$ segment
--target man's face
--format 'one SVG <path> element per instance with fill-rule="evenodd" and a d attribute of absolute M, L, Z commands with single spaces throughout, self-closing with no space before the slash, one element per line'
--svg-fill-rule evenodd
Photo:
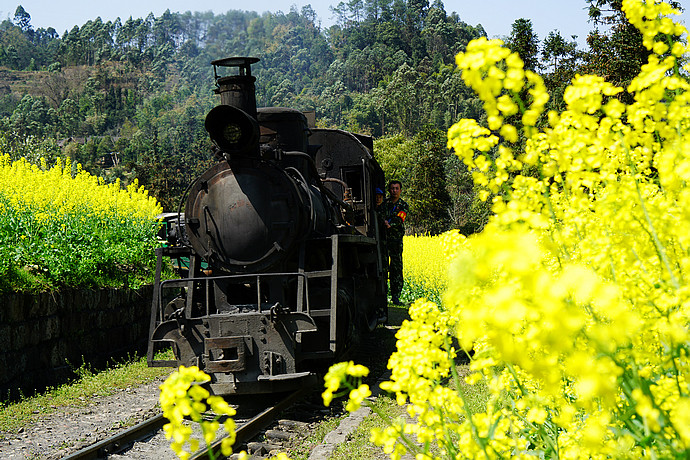
<path fill-rule="evenodd" d="M 376 196 L 376 204 L 378 205 L 382 204 L 384 197 L 382 194 L 377 193 Z"/>
<path fill-rule="evenodd" d="M 399 184 L 395 183 L 394 184 L 390 184 L 389 189 L 390 194 L 393 199 L 398 199 L 401 193 L 401 187 Z"/>

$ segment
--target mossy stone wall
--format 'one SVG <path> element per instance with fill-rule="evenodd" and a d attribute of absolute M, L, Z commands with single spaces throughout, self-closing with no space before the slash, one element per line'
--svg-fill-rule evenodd
<path fill-rule="evenodd" d="M 0 294 L 0 400 L 11 399 L 66 382 L 74 376 L 74 370 L 84 363 L 94 368 L 102 367 L 112 359 L 117 359 L 136 353 L 143 355 L 147 345 L 152 293 L 152 287 L 148 286 L 137 290 L 102 289 L 98 290 L 73 290 L 36 294 Z"/>

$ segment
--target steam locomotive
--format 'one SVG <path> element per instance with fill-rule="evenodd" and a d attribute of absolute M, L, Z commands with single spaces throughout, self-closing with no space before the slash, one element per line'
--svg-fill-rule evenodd
<path fill-rule="evenodd" d="M 302 112 L 288 108 L 257 108 L 252 66 L 259 58 L 235 57 L 212 61 L 216 90 L 221 102 L 208 113 L 204 124 L 215 146 L 216 163 L 188 186 L 177 212 L 167 218 L 167 245 L 156 250 L 157 264 L 151 315 L 148 366 L 197 366 L 211 376 L 210 391 L 222 395 L 267 393 L 298 388 L 314 377 L 314 370 L 346 355 L 356 343 L 359 335 L 386 320 L 387 290 L 383 243 L 375 208 L 375 188 L 383 188 L 384 174 L 373 155 L 373 138 L 335 129 L 315 129 Z M 156 360 L 156 350 L 172 346 L 175 360 Z M 162 280 L 165 267 L 176 266 L 179 278 Z"/>

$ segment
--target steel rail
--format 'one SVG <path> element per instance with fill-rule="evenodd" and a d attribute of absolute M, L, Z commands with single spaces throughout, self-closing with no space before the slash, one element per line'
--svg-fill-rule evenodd
<path fill-rule="evenodd" d="M 63 460 L 86 460 L 102 458 L 110 454 L 121 450 L 124 445 L 138 440 L 149 434 L 158 430 L 169 421 L 160 414 L 146 420 L 115 435 L 98 442 L 75 453 L 63 458 Z"/>
<path fill-rule="evenodd" d="M 116 453 L 122 450 L 124 446 L 139 440 L 161 429 L 169 421 L 162 414 L 158 414 L 108 438 L 91 445 L 68 456 L 62 460 L 92 460 L 106 457 L 110 454 Z M 236 429 L 236 435 L 235 446 L 244 443 L 258 434 L 275 419 L 278 413 L 306 394 L 314 385 L 306 384 L 302 388 L 290 394 L 276 404 L 264 410 Z M 223 437 L 213 443 L 207 448 L 201 450 L 192 455 L 191 460 L 203 460 L 210 459 L 209 450 L 213 451 L 215 458 L 219 458 L 221 445 Z"/>
<path fill-rule="evenodd" d="M 306 386 L 290 394 L 276 404 L 266 409 L 243 424 L 236 429 L 236 437 L 234 445 L 240 445 L 251 439 L 257 435 L 274 421 L 278 414 L 293 403 L 307 394 L 313 387 L 311 384 Z M 197 452 L 190 457 L 190 460 L 209 460 L 212 458 L 208 453 L 212 451 L 215 458 L 226 458 L 221 455 L 221 442 L 228 436 L 225 436 L 213 442 L 209 447 Z"/>

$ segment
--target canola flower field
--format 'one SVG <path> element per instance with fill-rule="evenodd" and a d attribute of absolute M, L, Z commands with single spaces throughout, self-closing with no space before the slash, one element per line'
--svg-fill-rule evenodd
<path fill-rule="evenodd" d="M 380 385 L 408 409 L 410 420 L 393 420 L 387 428 L 372 431 L 371 440 L 396 460 L 409 451 L 417 459 L 640 459 L 690 458 L 690 210 L 690 49 L 687 29 L 672 19 L 679 12 L 660 0 L 622 0 L 622 8 L 631 23 L 642 32 L 644 46 L 652 53 L 639 74 L 624 89 L 593 75 L 577 75 L 564 93 L 565 111 L 543 113 L 549 97 L 540 76 L 525 69 L 519 55 L 506 48 L 500 40 L 475 39 L 455 58 L 464 80 L 480 96 L 488 116 L 486 127 L 473 120 L 461 120 L 448 130 L 449 145 L 471 170 L 484 199 L 491 199 L 494 215 L 481 234 L 465 239 L 451 233 L 434 239 L 406 239 L 408 283 L 427 286 L 426 277 L 444 284 L 443 292 L 415 301 L 397 335 L 397 349 L 390 357 L 391 380 Z M 349 411 L 366 403 L 370 390 L 362 381 L 368 371 L 351 362 L 333 365 L 325 380 L 324 402 L 349 393 Z M 486 385 L 490 392 L 484 412 L 469 411 L 463 397 L 456 359 L 471 349 L 475 351 L 465 383 Z M 452 240 L 448 275 L 418 254 L 440 253 L 443 239 Z M 625 90 L 633 97 L 627 105 L 618 96 Z M 543 117 L 548 121 L 545 126 L 536 124 Z"/>
<path fill-rule="evenodd" d="M 100 179 L 70 164 L 59 162 L 50 169 L 44 164 L 32 164 L 23 159 L 12 162 L 8 155 L 0 156 L 0 273 L 0 291 L 30 291 L 58 289 L 63 287 L 74 288 L 135 286 L 152 278 L 157 227 L 156 217 L 161 211 L 161 207 L 143 188 L 134 183 L 122 190 L 120 183 L 106 184 Z"/>
<path fill-rule="evenodd" d="M 404 282 L 402 296 L 403 301 L 410 303 L 418 299 L 424 298 L 440 304 L 442 295 L 448 286 L 449 267 L 465 237 L 456 230 L 439 235 L 429 236 L 418 236 L 406 235 L 403 239 L 403 254 Z"/>

